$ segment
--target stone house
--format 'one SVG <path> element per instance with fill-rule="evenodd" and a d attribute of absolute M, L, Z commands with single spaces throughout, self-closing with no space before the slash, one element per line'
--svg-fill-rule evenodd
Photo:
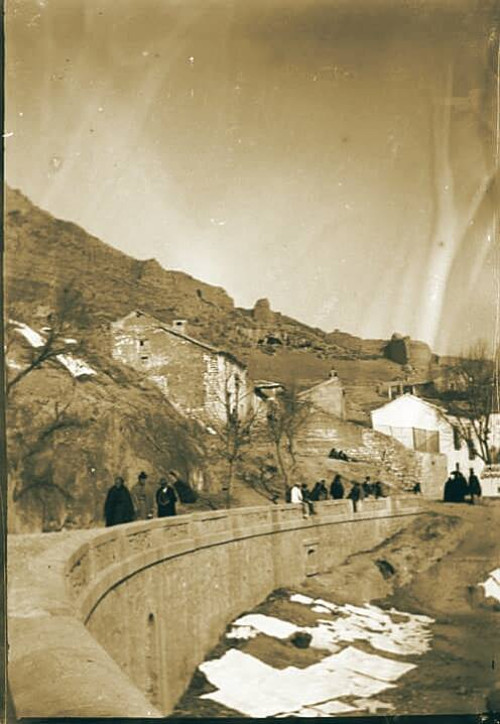
<path fill-rule="evenodd" d="M 313 410 L 319 410 L 340 419 L 345 419 L 345 391 L 341 382 L 336 372 L 332 370 L 329 378 L 299 393 L 298 398 L 309 401 Z"/>
<path fill-rule="evenodd" d="M 467 474 L 470 468 L 474 469 L 477 475 L 481 473 L 484 463 L 467 444 L 459 434 L 459 430 L 452 417 L 448 415 L 442 408 L 412 394 L 404 394 L 371 412 L 373 429 L 396 439 L 408 448 L 420 452 L 446 455 L 449 472 L 453 470 L 458 462 L 463 473 Z"/>
<path fill-rule="evenodd" d="M 139 309 L 110 324 L 112 352 L 113 358 L 143 373 L 158 386 L 171 403 L 183 414 L 194 417 L 205 423 L 223 422 L 226 418 L 226 405 L 237 405 L 241 416 L 245 415 L 253 409 L 254 399 L 253 387 L 248 379 L 246 366 L 228 352 L 217 349 L 187 335 L 185 320 L 174 320 L 170 326 Z"/>

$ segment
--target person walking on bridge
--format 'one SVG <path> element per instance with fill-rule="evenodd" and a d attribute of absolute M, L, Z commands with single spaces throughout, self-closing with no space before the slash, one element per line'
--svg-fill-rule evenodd
<path fill-rule="evenodd" d="M 104 510 L 105 521 L 107 527 L 130 522 L 134 520 L 134 507 L 130 493 L 124 482 L 123 477 L 117 476 L 112 487 L 108 491 L 105 503 Z"/>

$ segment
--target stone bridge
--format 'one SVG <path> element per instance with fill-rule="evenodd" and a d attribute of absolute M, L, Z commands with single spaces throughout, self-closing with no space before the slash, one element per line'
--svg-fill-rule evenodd
<path fill-rule="evenodd" d="M 418 499 L 403 497 L 364 501 L 355 515 L 349 500 L 317 503 L 317 515 L 304 519 L 299 506 L 281 505 L 206 512 L 128 524 L 111 528 L 43 534 L 8 536 L 8 589 L 9 681 L 18 717 L 157 717 L 171 713 L 195 671 L 234 617 L 254 607 L 276 588 L 297 585 L 307 577 L 329 570 L 351 554 L 373 547 L 408 523 L 408 517 L 422 512 Z"/>

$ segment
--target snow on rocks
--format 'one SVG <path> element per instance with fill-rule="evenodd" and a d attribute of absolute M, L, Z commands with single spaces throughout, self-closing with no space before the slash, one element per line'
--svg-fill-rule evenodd
<path fill-rule="evenodd" d="M 235 649 L 230 649 L 218 660 L 206 662 L 199 667 L 207 678 L 218 690 L 202 696 L 254 718 L 274 716 L 299 711 L 306 706 L 316 706 L 349 694 L 359 696 L 363 693 L 375 694 L 393 685 L 385 682 L 376 681 L 346 668 L 338 667 L 326 660 L 302 669 L 291 667 L 276 669 L 262 662 L 253 656 Z"/>
<path fill-rule="evenodd" d="M 70 372 L 73 377 L 80 377 L 86 375 L 95 375 L 96 371 L 82 360 L 69 355 L 59 354 L 61 355 L 57 355 L 57 360 Z"/>
<path fill-rule="evenodd" d="M 318 625 L 327 628 L 331 642 L 353 642 L 359 640 L 363 640 L 369 643 L 378 650 L 398 655 L 404 655 L 421 654 L 428 650 L 431 634 L 428 627 L 433 621 L 430 617 L 406 613 L 393 609 L 386 611 L 372 605 L 356 606 L 349 604 L 339 605 L 320 599 L 311 600 L 310 603 L 303 605 L 312 605 L 312 611 L 318 606 L 327 609 L 336 616 L 332 619 L 319 619 Z M 303 603 L 293 594 L 289 599 L 293 602 Z M 393 620 L 397 617 L 398 621 Z"/>

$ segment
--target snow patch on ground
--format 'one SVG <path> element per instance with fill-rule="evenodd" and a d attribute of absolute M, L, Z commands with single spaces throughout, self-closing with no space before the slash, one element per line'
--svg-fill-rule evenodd
<path fill-rule="evenodd" d="M 312 606 L 312 611 L 329 612 L 334 616 L 329 619 L 318 619 L 318 625 L 313 627 L 303 627 L 272 617 L 261 614 L 248 614 L 236 620 L 226 637 L 238 639 L 253 638 L 260 633 L 283 640 L 298 632 L 308 633 L 312 636 L 311 647 L 319 649 L 323 649 L 333 652 L 337 651 L 341 642 L 365 641 L 378 650 L 397 655 L 421 654 L 428 650 L 431 634 L 427 625 L 433 622 L 429 617 L 410 614 L 392 609 L 388 613 L 374 606 L 366 605 L 362 607 L 346 604 L 342 606 L 320 599 L 315 600 L 295 594 L 290 597 L 290 601 Z M 401 621 L 395 622 L 391 614 L 396 614 Z"/>
<path fill-rule="evenodd" d="M 248 632 L 250 638 L 255 637 L 259 632 L 269 636 L 280 639 L 286 639 L 295 633 L 305 629 L 289 622 L 273 617 L 261 614 L 249 614 L 240 618 L 233 622 L 231 631 L 226 634 L 226 638 L 245 638 L 238 630 L 241 626 L 244 631 Z"/>
<path fill-rule="evenodd" d="M 349 644 L 355 641 L 365 641 L 377 649 L 401 656 L 422 654 L 429 648 L 430 632 L 428 628 L 434 619 L 395 610 L 385 611 L 375 606 L 340 605 L 295 593 L 289 598 L 293 602 L 309 606 L 320 614 L 331 613 L 331 618 L 318 620 L 318 626 L 303 627 L 265 614 L 249 614 L 236 619 L 226 637 L 232 639 L 250 639 L 262 634 L 283 640 L 298 632 L 306 632 L 312 635 L 311 647 L 330 651 L 322 660 L 304 668 L 290 666 L 284 669 L 277 669 L 238 649 L 230 649 L 220 658 L 204 662 L 199 668 L 217 690 L 201 696 L 253 718 L 289 716 L 302 717 L 325 717 L 358 711 L 390 710 L 392 706 L 373 697 L 397 685 L 393 683 L 417 665 L 366 652 Z"/>
<path fill-rule="evenodd" d="M 9 320 L 10 323 L 14 325 L 16 329 L 29 343 L 32 347 L 36 348 L 40 348 L 44 346 L 45 342 L 44 338 L 41 335 L 26 324 L 13 320 Z"/>
<path fill-rule="evenodd" d="M 54 358 L 69 371 L 72 376 L 76 378 L 87 375 L 97 375 L 96 371 L 82 360 L 71 355 L 67 354 L 59 354 Z M 33 348 L 38 349 L 43 348 L 46 342 L 45 338 L 26 324 L 15 320 L 9 319 L 9 323 L 13 325 L 16 331 L 24 337 Z M 72 338 L 68 338 L 63 340 L 65 344 L 72 345 L 77 344 L 77 340 Z M 16 363 L 7 363 L 12 367 L 19 369 L 22 367 Z"/>
<path fill-rule="evenodd" d="M 484 582 L 478 585 L 484 588 L 485 596 L 488 597 L 493 598 L 500 602 L 500 568 L 497 568 L 490 573 L 488 579 Z"/>
<path fill-rule="evenodd" d="M 85 375 L 95 375 L 96 371 L 82 360 L 69 355 L 59 354 L 61 355 L 57 355 L 57 360 L 71 373 L 73 377 L 79 377 Z"/>

